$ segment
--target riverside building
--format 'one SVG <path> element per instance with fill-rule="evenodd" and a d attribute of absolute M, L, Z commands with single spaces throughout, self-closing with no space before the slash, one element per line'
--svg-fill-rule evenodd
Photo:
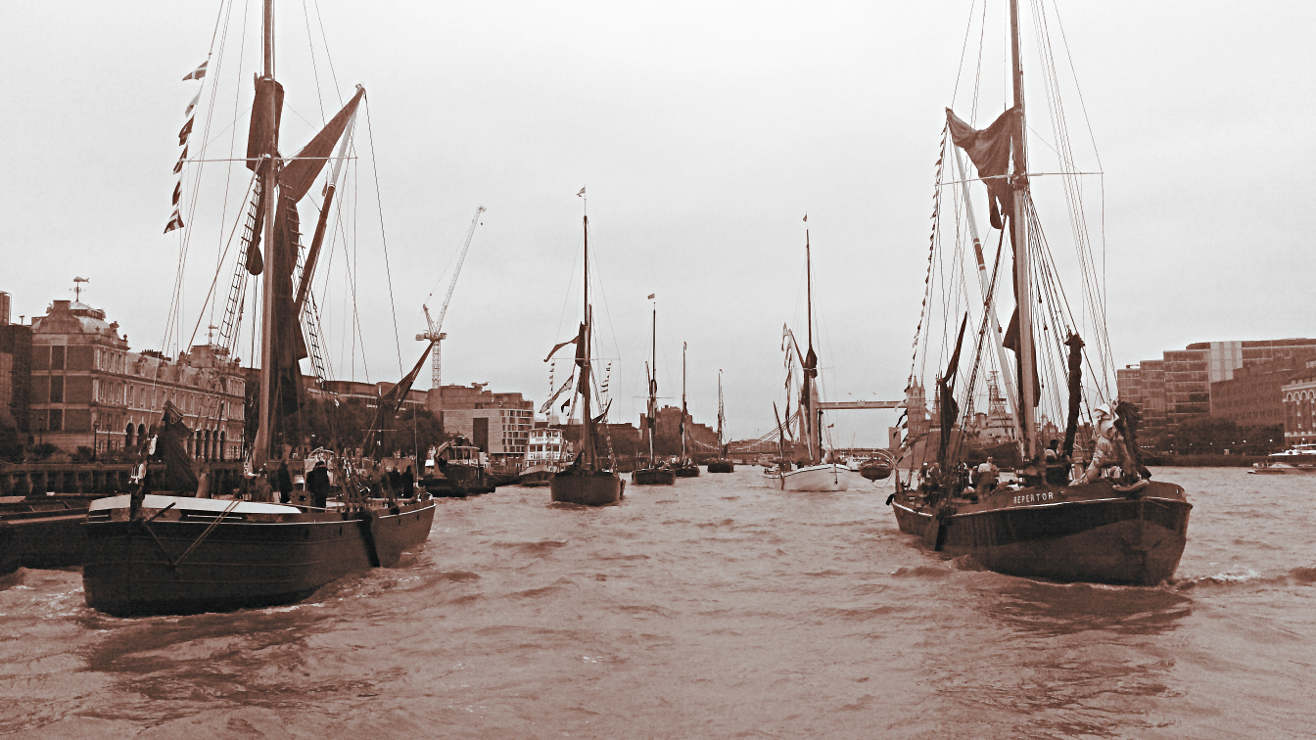
<path fill-rule="evenodd" d="M 245 383 L 240 367 L 221 349 L 199 344 L 174 360 L 157 351 L 132 352 L 117 322 L 108 322 L 104 311 L 77 301 L 53 300 L 45 315 L 32 319 L 29 427 L 35 442 L 52 444 L 71 454 L 84 447 L 99 454 L 119 450 L 134 450 L 159 420 L 166 400 L 175 404 L 194 433 L 187 444 L 189 453 L 201 459 L 234 460 L 241 458 L 243 442 Z"/>

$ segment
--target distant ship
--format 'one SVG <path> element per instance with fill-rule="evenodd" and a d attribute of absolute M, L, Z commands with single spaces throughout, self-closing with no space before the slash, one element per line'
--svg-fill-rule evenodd
<path fill-rule="evenodd" d="M 634 485 L 672 485 L 675 481 L 676 474 L 673 468 L 665 463 L 660 464 L 655 453 L 655 444 L 657 413 L 656 346 L 656 303 L 652 312 L 651 355 L 650 360 L 646 365 L 646 379 L 648 387 L 648 396 L 645 422 L 648 451 L 647 464 L 634 470 L 631 479 Z"/>
<path fill-rule="evenodd" d="M 553 476 L 562 469 L 562 461 L 565 455 L 565 444 L 562 428 L 546 426 L 532 428 L 528 435 L 524 466 L 518 481 L 520 485 L 536 487 L 549 485 Z"/>
<path fill-rule="evenodd" d="M 1316 473 L 1316 444 L 1299 444 L 1291 448 L 1268 455 L 1264 461 L 1255 463 L 1249 473 L 1258 474 L 1273 474 Z"/>

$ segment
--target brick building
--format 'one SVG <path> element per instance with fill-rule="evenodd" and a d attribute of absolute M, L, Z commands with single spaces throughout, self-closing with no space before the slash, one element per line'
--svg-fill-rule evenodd
<path fill-rule="evenodd" d="M 1316 359 L 1307 362 L 1304 368 L 1292 373 L 1287 383 L 1281 386 L 1282 402 L 1285 417 L 1284 424 L 1284 439 L 1287 446 L 1316 443 Z"/>
<path fill-rule="evenodd" d="M 8 429 L 14 436 L 15 441 L 25 441 L 29 430 L 29 399 L 31 364 L 31 327 L 10 323 L 10 297 L 6 292 L 0 292 L 0 429 Z"/>
<path fill-rule="evenodd" d="M 156 351 L 131 352 L 117 322 L 107 322 L 105 312 L 79 302 L 55 299 L 48 308 L 47 315 L 33 318 L 31 329 L 31 366 L 29 428 L 38 443 L 50 443 L 70 453 L 82 447 L 101 452 L 133 448 L 158 421 L 167 399 L 181 411 L 194 434 L 188 445 L 189 452 L 204 459 L 238 459 L 242 453 L 245 383 L 241 369 L 222 351 L 200 344 L 173 360 Z"/>
<path fill-rule="evenodd" d="M 1287 357 L 1240 368 L 1234 371 L 1234 378 L 1212 383 L 1210 393 L 1210 416 L 1218 418 L 1229 419 L 1241 425 L 1283 425 L 1286 421 L 1282 387 L 1290 382 L 1294 375 L 1305 368 L 1305 359 Z"/>

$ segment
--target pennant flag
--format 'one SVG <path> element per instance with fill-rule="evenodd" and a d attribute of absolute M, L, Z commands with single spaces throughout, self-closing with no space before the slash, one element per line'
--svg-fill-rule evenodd
<path fill-rule="evenodd" d="M 573 378 L 568 378 L 565 383 L 561 385 L 541 407 L 539 413 L 543 414 L 548 412 L 548 411 L 560 396 L 572 386 Z"/>
<path fill-rule="evenodd" d="M 807 223 L 807 211 L 804 215 L 803 220 L 803 222 Z"/>
<path fill-rule="evenodd" d="M 185 146 L 192 131 L 194 123 L 194 116 L 188 118 L 188 120 L 180 130 L 179 135 L 179 146 Z"/>
<path fill-rule="evenodd" d="M 205 76 L 208 63 L 208 60 L 204 61 L 195 69 L 182 78 L 183 81 L 191 80 L 193 79 L 200 80 Z"/>
<path fill-rule="evenodd" d="M 173 169 L 174 174 L 179 174 L 181 171 L 185 162 L 188 152 L 188 147 L 185 145 Z"/>
<path fill-rule="evenodd" d="M 184 226 L 181 215 L 176 208 L 173 212 L 169 221 L 164 229 L 164 233 L 166 234 L 173 230 L 181 228 Z"/>
<path fill-rule="evenodd" d="M 550 351 L 544 361 L 547 363 L 558 350 L 568 345 L 577 343 L 579 336 L 578 336 L 556 344 Z"/>
<path fill-rule="evenodd" d="M 199 90 L 189 103 L 186 108 L 185 113 L 185 117 L 191 117 L 194 110 L 199 100 L 200 92 Z"/>
<path fill-rule="evenodd" d="M 586 193 L 586 189 L 587 188 L 583 187 L 578 191 L 577 196 L 580 197 L 584 197 Z"/>
<path fill-rule="evenodd" d="M 181 197 L 181 181 L 176 184 L 172 197 L 172 203 L 176 208 L 178 204 Z"/>
<path fill-rule="evenodd" d="M 648 300 L 654 300 L 656 295 L 655 293 L 650 293 L 647 297 Z"/>

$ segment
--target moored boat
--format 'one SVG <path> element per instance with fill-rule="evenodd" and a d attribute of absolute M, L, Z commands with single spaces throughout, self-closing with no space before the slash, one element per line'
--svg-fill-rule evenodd
<path fill-rule="evenodd" d="M 849 483 L 848 478 L 849 471 L 842 465 L 834 463 L 821 463 L 823 464 L 804 466 L 778 472 L 781 490 L 788 491 L 799 491 L 822 492 L 848 490 Z"/>
<path fill-rule="evenodd" d="M 1268 455 L 1264 461 L 1254 463 L 1248 473 L 1259 474 L 1289 474 L 1316 473 L 1316 444 L 1300 444 L 1288 449 Z"/>

